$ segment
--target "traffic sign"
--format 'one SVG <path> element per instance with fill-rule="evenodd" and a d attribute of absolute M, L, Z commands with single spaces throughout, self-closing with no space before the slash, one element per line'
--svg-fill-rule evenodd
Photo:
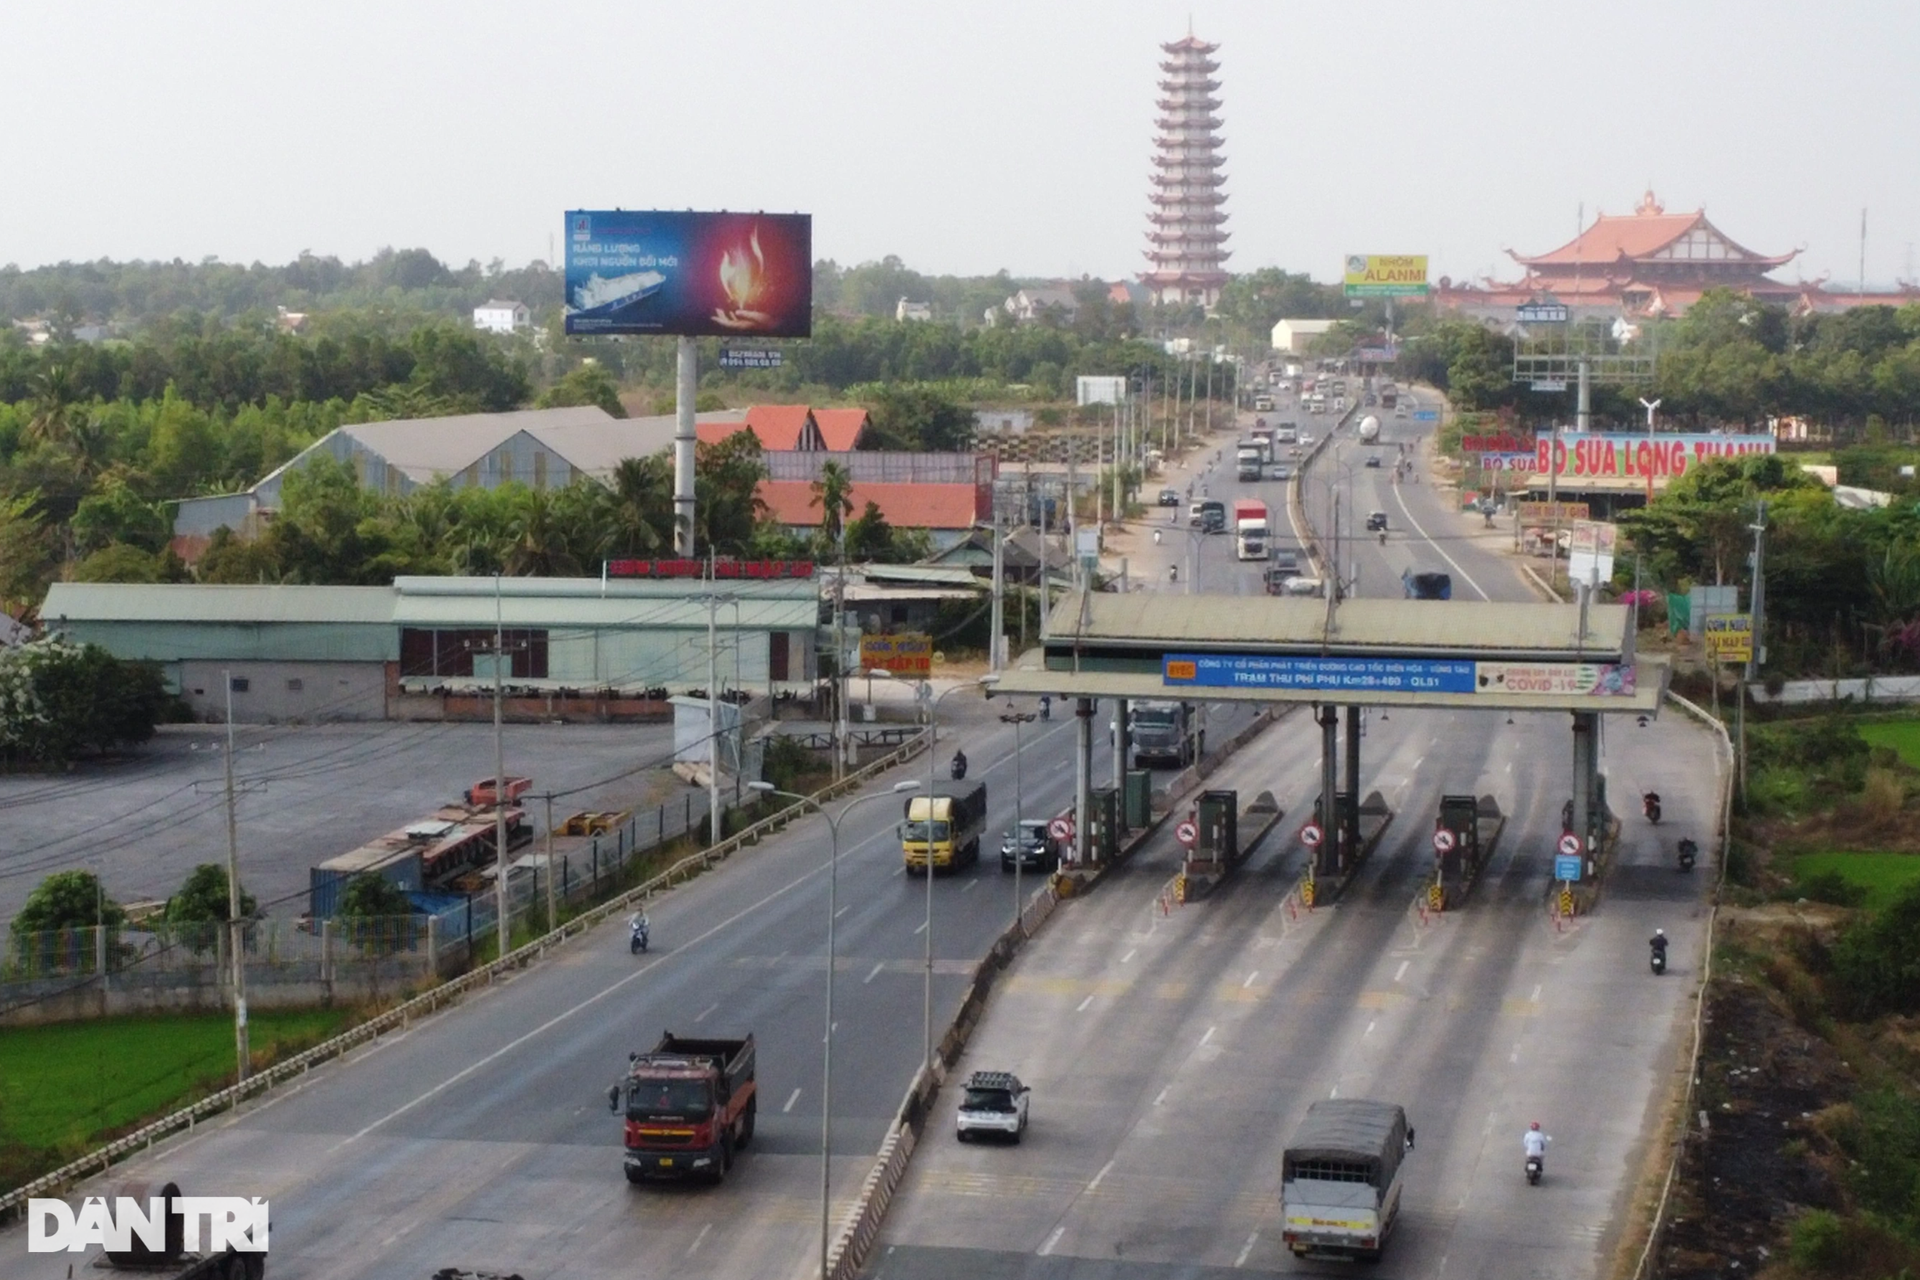
<path fill-rule="evenodd" d="M 1422 409 L 1415 412 L 1412 416 L 1415 421 L 1437 421 L 1439 418 L 1439 412 L 1435 410 Z"/>
<path fill-rule="evenodd" d="M 1578 855 L 1581 851 L 1581 841 L 1579 836 L 1571 831 L 1566 831 L 1559 839 L 1558 848 L 1561 855 L 1570 856 Z"/>
<path fill-rule="evenodd" d="M 1069 839 L 1073 833 L 1073 825 L 1066 817 L 1056 817 L 1049 825 L 1049 831 L 1052 837 L 1059 840 Z"/>
<path fill-rule="evenodd" d="M 1554 867 L 1554 878 L 1563 881 L 1573 882 L 1581 879 L 1582 859 L 1577 855 L 1556 857 Z"/>
<path fill-rule="evenodd" d="M 1441 827 L 1435 830 L 1432 836 L 1432 844 L 1435 851 L 1442 854 L 1449 852 L 1455 847 L 1456 839 L 1454 832 L 1447 828 Z"/>
<path fill-rule="evenodd" d="M 1177 825 L 1175 831 L 1176 839 L 1182 844 L 1190 848 L 1196 844 L 1198 834 L 1196 825 L 1191 821 L 1183 821 Z"/>
<path fill-rule="evenodd" d="M 1313 848 L 1322 842 L 1323 832 L 1320 826 L 1314 823 L 1307 823 L 1300 829 L 1299 838 L 1302 843 Z"/>

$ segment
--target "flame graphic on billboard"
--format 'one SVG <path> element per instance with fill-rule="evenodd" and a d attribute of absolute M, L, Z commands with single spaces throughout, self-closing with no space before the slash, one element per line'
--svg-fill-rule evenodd
<path fill-rule="evenodd" d="M 766 326 L 771 318 L 755 306 L 767 289 L 770 282 L 756 224 L 745 246 L 728 249 L 722 256 L 718 270 L 719 281 L 729 301 L 729 308 L 714 311 L 712 319 L 715 323 L 728 328 L 745 330 Z"/>

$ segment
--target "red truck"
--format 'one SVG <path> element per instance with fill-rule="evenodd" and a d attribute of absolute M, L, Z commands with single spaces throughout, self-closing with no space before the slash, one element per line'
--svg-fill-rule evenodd
<path fill-rule="evenodd" d="M 628 1182 L 696 1175 L 720 1182 L 729 1170 L 735 1152 L 747 1146 L 754 1133 L 757 1108 L 756 1051 L 752 1034 L 742 1039 L 697 1039 L 678 1037 L 669 1031 L 651 1052 L 630 1054 L 627 1075 L 608 1090 L 610 1109 L 618 1114 L 624 1102 L 624 1168 Z"/>

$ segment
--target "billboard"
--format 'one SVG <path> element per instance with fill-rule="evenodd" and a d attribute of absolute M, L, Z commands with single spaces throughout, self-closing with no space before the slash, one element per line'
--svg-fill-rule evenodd
<path fill-rule="evenodd" d="M 1569 581 L 1574 583 L 1611 581 L 1617 538 L 1617 527 L 1610 523 L 1581 519 L 1573 523 L 1569 548 Z"/>
<path fill-rule="evenodd" d="M 1424 255 L 1350 255 L 1345 259 L 1344 290 L 1347 297 L 1425 296 L 1428 292 L 1427 279 L 1428 258 Z"/>
<path fill-rule="evenodd" d="M 904 633 L 893 635 L 861 635 L 859 651 L 859 667 L 869 670 L 883 670 L 898 675 L 930 676 L 932 648 L 930 636 L 924 633 Z"/>
<path fill-rule="evenodd" d="M 565 332 L 570 335 L 641 335 L 807 337 L 811 332 L 811 217 L 803 214 L 746 214 L 682 211 L 571 211 L 566 214 Z"/>
<path fill-rule="evenodd" d="M 1557 457 L 1557 474 L 1563 477 L 1614 477 L 1663 480 L 1684 474 L 1688 469 L 1715 458 L 1774 453 L 1776 444 L 1772 435 L 1749 435 L 1657 433 L 1651 437 L 1643 433 L 1594 433 L 1562 432 L 1557 447 L 1547 433 L 1536 436 L 1534 469 L 1544 475 Z"/>

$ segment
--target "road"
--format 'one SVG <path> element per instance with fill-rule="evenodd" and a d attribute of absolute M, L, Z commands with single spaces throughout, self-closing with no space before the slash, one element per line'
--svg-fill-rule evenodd
<path fill-rule="evenodd" d="M 1033 1127 L 1020 1147 L 957 1144 L 951 1089 L 894 1205 L 868 1274 L 874 1280 L 934 1280 L 973 1275 L 1091 1280 L 1214 1275 L 1247 1269 L 1299 1274 L 1352 1274 L 1349 1265 L 1294 1260 L 1278 1238 L 1279 1153 L 1312 1099 L 1369 1095 L 1405 1104 L 1421 1140 L 1408 1166 L 1405 1216 L 1377 1274 L 1388 1277 L 1589 1277 L 1601 1274 L 1619 1236 L 1687 1020 L 1704 937 L 1704 877 L 1672 870 L 1672 841 L 1711 831 L 1717 776 L 1706 734 L 1678 717 L 1604 733 L 1603 764 L 1616 797 L 1659 786 L 1669 819 L 1657 830 L 1632 817 L 1599 913 L 1558 927 L 1544 910 L 1560 804 L 1569 791 L 1572 747 L 1564 716 L 1398 711 L 1367 717 L 1361 789 L 1380 788 L 1399 815 L 1340 903 L 1306 914 L 1285 905 L 1303 858 L 1292 834 L 1318 786 L 1318 741 L 1288 718 L 1250 746 L 1212 784 L 1273 791 L 1290 813 L 1240 876 L 1209 900 L 1163 912 L 1159 896 L 1178 859 L 1167 837 L 1052 924 L 998 989 L 959 1069 L 1014 1070 L 1033 1088 Z M 1511 817 L 1497 854 L 1464 910 L 1423 919 L 1414 902 L 1431 862 L 1427 839 L 1441 794 L 1494 794 Z M 1520 1174 L 1520 1133 L 1535 1118 L 1555 1137 L 1542 1187 L 1528 1189 Z M 1376 544 L 1356 546 L 1366 594 L 1398 595 L 1397 574 Z M 1513 576 L 1444 544 L 1493 598 L 1521 598 Z M 1672 972 L 1657 980 L 1645 970 L 1645 939 L 1659 926 L 1673 938 Z M 1385 476 L 1355 469 L 1356 505 L 1393 494 Z M 1413 490 L 1405 489 L 1410 514 L 1432 530 Z M 1387 555 L 1429 554 L 1390 538 Z"/>

